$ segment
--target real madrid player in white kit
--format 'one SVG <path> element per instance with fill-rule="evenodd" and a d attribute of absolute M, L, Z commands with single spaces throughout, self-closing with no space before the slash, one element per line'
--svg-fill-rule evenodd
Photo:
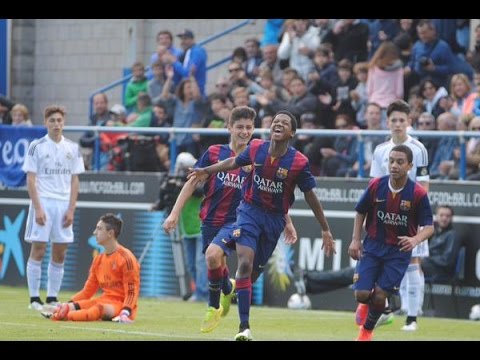
<path fill-rule="evenodd" d="M 394 146 L 402 144 L 407 146 L 413 151 L 413 166 L 409 173 L 409 177 L 414 181 L 418 181 L 428 192 L 429 188 L 428 153 L 425 147 L 421 142 L 407 134 L 407 129 L 410 125 L 411 120 L 409 116 L 410 108 L 408 104 L 400 99 L 390 104 L 387 110 L 387 124 L 391 132 L 391 139 L 377 146 L 374 151 L 370 173 L 370 177 L 378 177 L 388 175 L 388 159 L 390 151 Z M 428 257 L 428 241 L 424 241 L 413 249 L 411 261 L 406 273 L 402 281 L 400 292 L 402 307 L 407 309 L 407 318 L 406 323 L 401 330 L 410 331 L 414 331 L 417 327 L 417 316 L 423 303 L 424 285 L 424 279 L 423 274 L 420 269 L 420 257 Z M 379 321 L 378 326 L 381 320 L 385 320 L 384 315 Z"/>
<path fill-rule="evenodd" d="M 22 168 L 27 174 L 27 182 L 28 192 L 31 199 L 25 233 L 25 241 L 32 243 L 29 260 L 26 268 L 28 285 L 30 296 L 30 308 L 42 311 L 43 303 L 40 298 L 41 264 L 46 251 L 48 241 L 52 241 L 51 257 L 48 267 L 47 296 L 46 302 L 52 304 L 58 302 L 57 298 L 62 282 L 64 271 L 64 263 L 67 247 L 74 239 L 72 226 L 79 187 L 78 174 L 85 172 L 83 159 L 77 144 L 63 137 L 63 129 L 65 122 L 65 109 L 60 106 L 53 105 L 45 108 L 44 113 L 44 121 L 48 131 L 47 135 L 34 141 L 30 145 Z"/>

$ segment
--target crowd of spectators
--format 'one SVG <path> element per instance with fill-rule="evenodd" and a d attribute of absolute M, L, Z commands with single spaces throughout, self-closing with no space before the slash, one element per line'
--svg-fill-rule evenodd
<path fill-rule="evenodd" d="M 470 21 L 466 19 L 267 19 L 263 38 L 246 38 L 242 47 L 232 48 L 232 59 L 215 82 L 215 90 L 207 92 L 207 50 L 196 44 L 194 32 L 187 29 L 176 35 L 180 46 L 176 48 L 173 34 L 167 30 L 159 31 L 156 38 L 157 45 L 148 65 L 138 61 L 132 65 L 132 79 L 127 85 L 123 103 L 109 107 L 107 94 L 97 94 L 94 99 L 94 112 L 89 121 L 90 125 L 149 127 L 225 128 L 230 111 L 234 106 L 249 105 L 257 110 L 256 128 L 268 128 L 273 114 L 282 109 L 288 110 L 296 116 L 302 129 L 360 129 L 379 130 L 386 129 L 386 108 L 394 99 L 403 98 L 411 105 L 411 129 L 426 130 L 480 130 L 480 25 L 475 29 L 474 50 L 468 50 Z M 297 136 L 292 144 L 308 157 L 315 175 L 351 177 L 358 175 L 358 142 L 355 135 L 338 137 L 315 137 Z M 149 151 L 155 153 L 155 164 L 138 170 L 161 171 L 169 169 L 168 135 L 146 137 L 116 133 L 102 135 L 100 165 L 102 170 L 135 170 L 133 165 L 121 161 L 121 153 L 149 143 Z M 450 137 L 428 138 L 421 139 L 429 151 L 431 177 L 439 179 L 458 179 L 460 152 L 458 139 Z M 176 134 L 178 152 L 187 151 L 197 158 L 210 144 L 227 141 L 224 136 Z M 2 123 L 27 126 L 31 124 L 26 107 L 0 97 L 0 119 Z M 467 139 L 467 179 L 480 179 L 480 138 Z M 373 149 L 387 137 L 379 135 L 365 138 L 364 171 L 368 171 Z M 79 139 L 89 166 L 91 162 L 94 134 L 88 131 Z"/>

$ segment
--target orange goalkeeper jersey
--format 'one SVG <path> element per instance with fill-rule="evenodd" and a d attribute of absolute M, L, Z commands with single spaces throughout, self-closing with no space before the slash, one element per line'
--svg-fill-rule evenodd
<path fill-rule="evenodd" d="M 136 258 L 131 251 L 124 247 L 119 245 L 116 251 L 111 254 L 107 254 L 103 253 L 95 257 L 90 268 L 89 276 L 82 290 L 73 296 L 71 300 L 76 301 L 89 299 L 96 293 L 99 288 L 104 291 L 100 297 L 104 300 L 107 298 L 117 302 L 123 303 L 123 307 L 131 308 L 133 317 L 136 312 L 137 305 L 140 289 L 140 266 Z"/>

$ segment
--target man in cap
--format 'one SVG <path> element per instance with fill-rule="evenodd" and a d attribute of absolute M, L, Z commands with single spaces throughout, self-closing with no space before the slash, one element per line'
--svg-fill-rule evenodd
<path fill-rule="evenodd" d="M 176 35 L 182 40 L 180 45 L 183 50 L 183 52 L 178 58 L 170 53 L 167 53 L 162 56 L 162 61 L 167 64 L 171 64 L 174 69 L 174 84 L 177 85 L 180 80 L 193 76 L 194 76 L 203 95 L 205 95 L 207 54 L 204 48 L 201 47 L 196 44 L 194 39 L 194 35 L 192 31 L 188 29 L 185 29 L 180 33 Z"/>

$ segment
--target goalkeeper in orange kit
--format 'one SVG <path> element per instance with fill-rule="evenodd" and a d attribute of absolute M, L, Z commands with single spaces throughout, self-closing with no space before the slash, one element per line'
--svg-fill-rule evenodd
<path fill-rule="evenodd" d="M 140 288 L 140 265 L 131 251 L 119 244 L 117 239 L 121 232 L 123 221 L 113 214 L 108 213 L 100 217 L 94 232 L 97 243 L 105 248 L 105 252 L 95 257 L 90 268 L 89 276 L 82 290 L 74 295 L 69 302 L 58 305 L 53 313 L 42 313 L 42 315 L 53 320 L 89 321 L 108 320 L 125 323 L 130 323 L 135 319 Z M 93 298 L 98 289 L 104 291 L 99 297 Z"/>

